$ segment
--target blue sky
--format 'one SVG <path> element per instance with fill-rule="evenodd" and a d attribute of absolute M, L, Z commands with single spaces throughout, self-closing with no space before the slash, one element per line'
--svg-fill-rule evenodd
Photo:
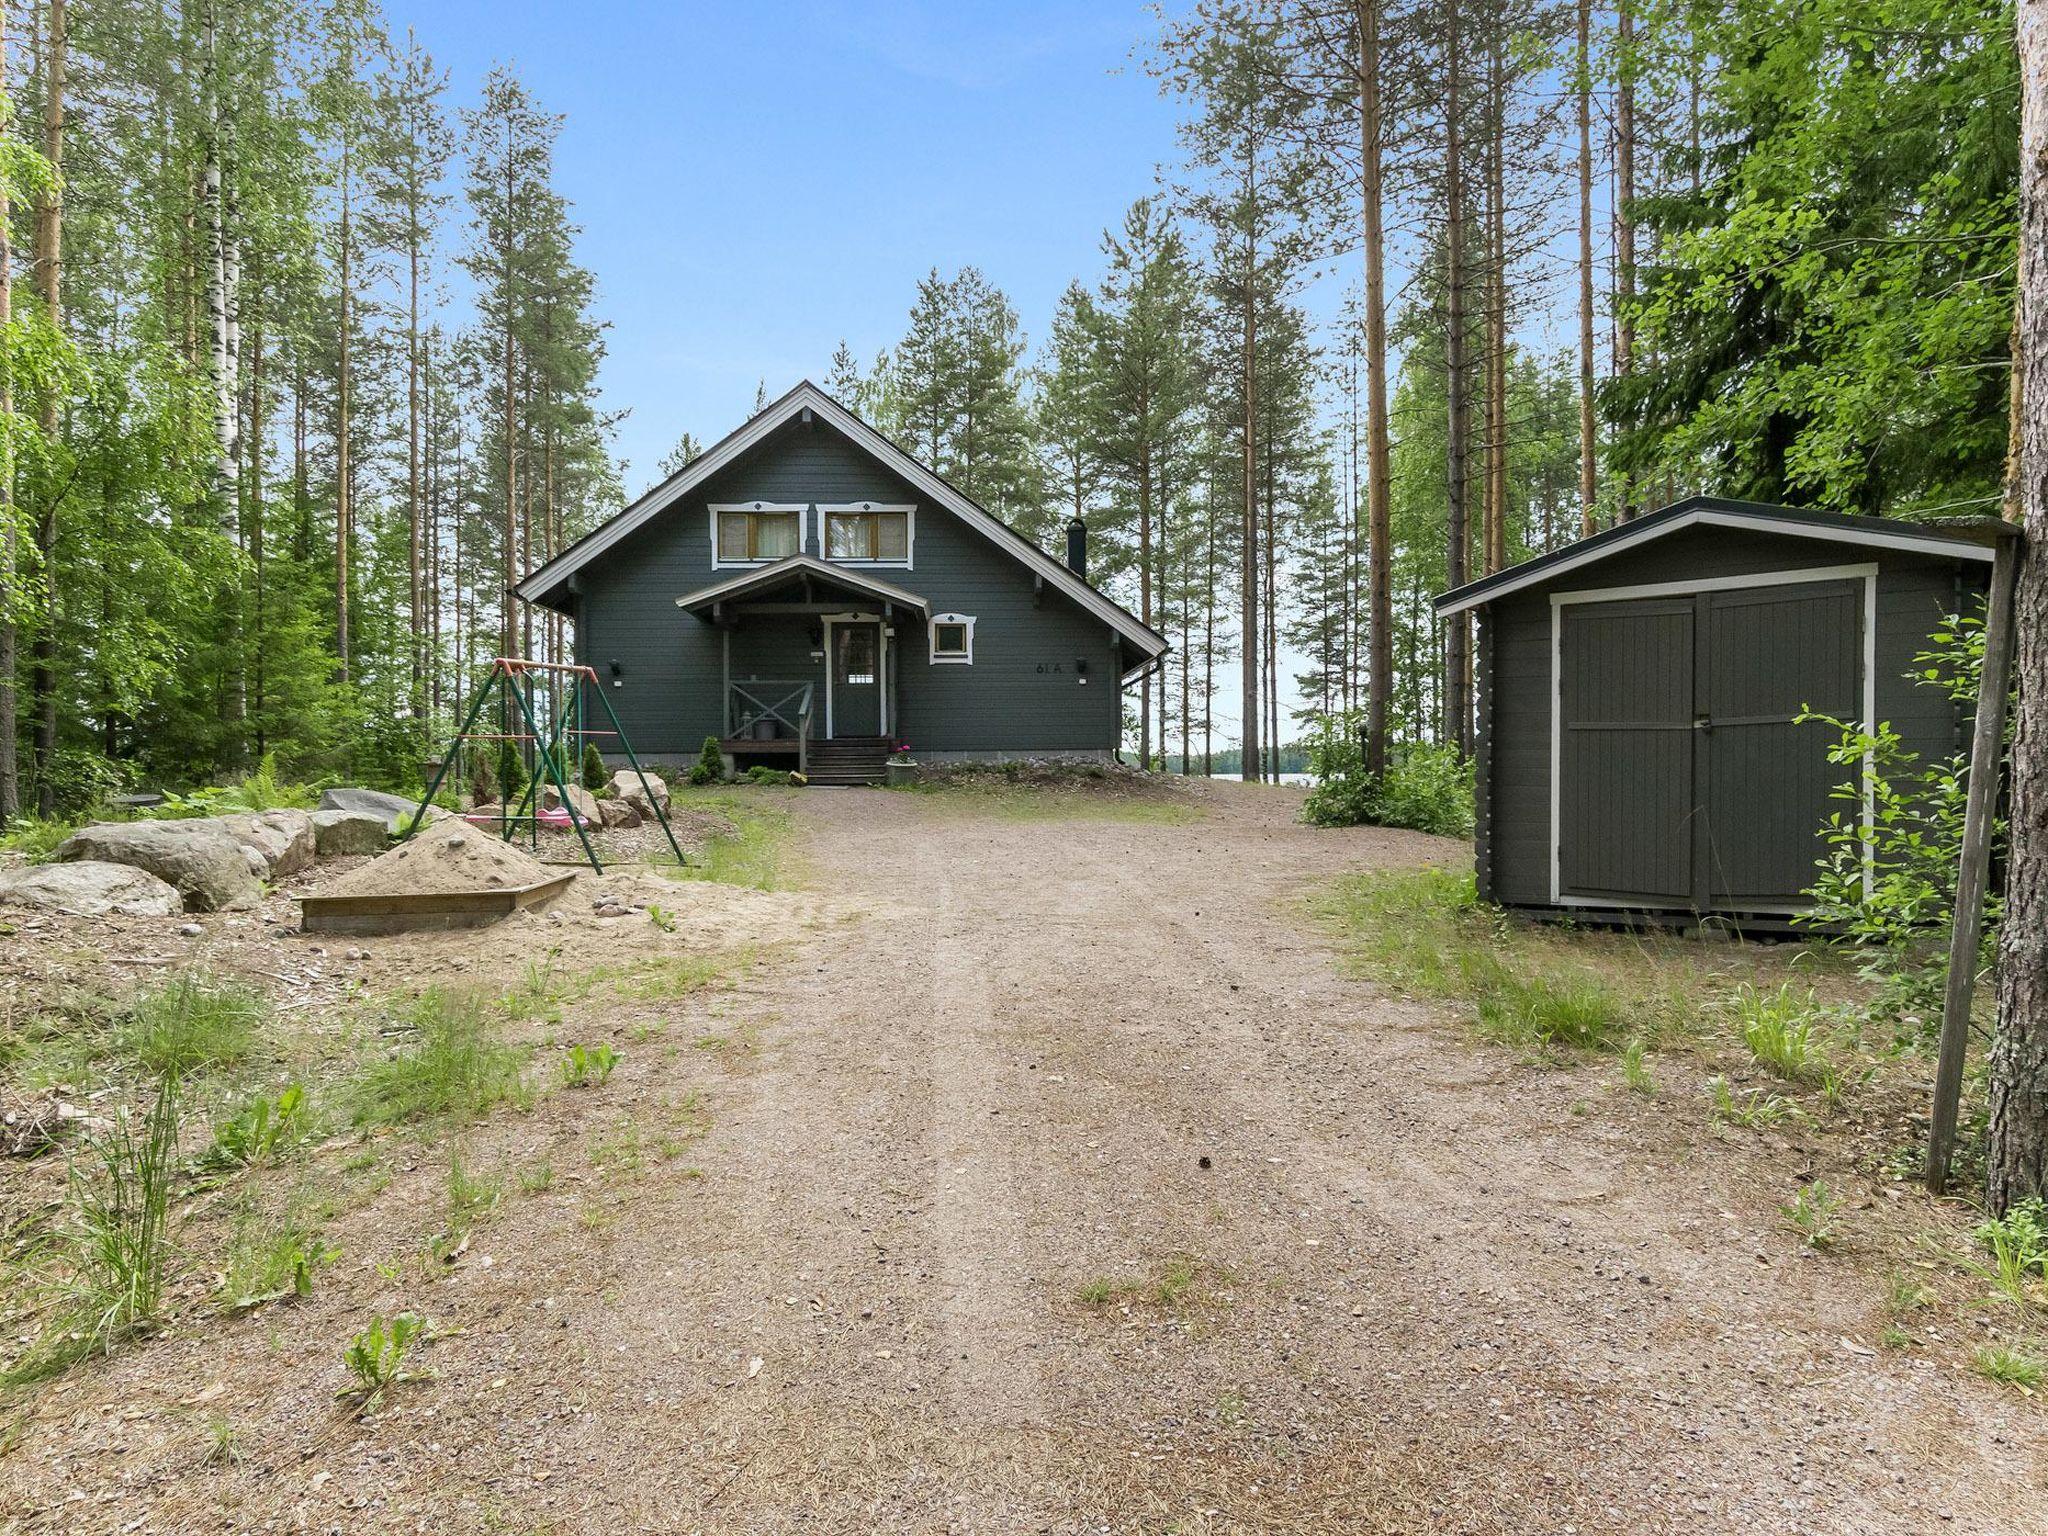
<path fill-rule="evenodd" d="M 493 62 L 512 62 L 545 107 L 564 116 L 557 175 L 584 229 L 580 255 L 598 277 L 598 311 L 612 326 L 602 382 L 605 406 L 629 412 L 617 436 L 630 491 L 642 487 L 682 430 L 712 440 L 745 419 L 761 380 L 772 396 L 807 374 L 821 378 L 842 336 L 864 361 L 900 336 L 918 277 L 975 263 L 1010 295 L 1035 346 L 1067 281 L 1097 271 L 1099 236 L 1172 160 L 1175 109 L 1141 67 L 1156 21 L 1139 3 L 1045 0 L 998 5 L 977 0 L 795 0 L 779 4 L 512 4 L 465 0 L 388 0 L 395 30 L 409 24 L 452 75 L 451 98 L 466 104 Z"/>

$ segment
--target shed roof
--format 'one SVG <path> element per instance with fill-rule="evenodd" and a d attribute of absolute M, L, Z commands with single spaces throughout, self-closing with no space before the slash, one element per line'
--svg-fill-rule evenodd
<path fill-rule="evenodd" d="M 830 564 L 809 555 L 791 555 L 675 598 L 676 607 L 701 615 L 719 603 L 776 588 L 804 578 L 824 586 L 899 606 L 929 616 L 930 606 L 927 598 L 849 567 Z"/>
<path fill-rule="evenodd" d="M 1945 524 L 1925 524 L 1893 519 L 1832 513 L 1696 495 L 1451 590 L 1435 599 L 1436 611 L 1445 615 L 1462 612 L 1694 526 L 1724 526 L 1870 548 L 1893 549 L 1960 559 L 1989 561 L 1999 540 L 2017 535 L 2014 525 L 1990 517 Z"/>

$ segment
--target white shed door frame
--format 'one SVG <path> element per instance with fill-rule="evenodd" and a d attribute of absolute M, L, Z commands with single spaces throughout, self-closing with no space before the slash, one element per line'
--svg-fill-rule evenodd
<path fill-rule="evenodd" d="M 1549 888 L 1552 905 L 1611 908 L 1612 901 L 1564 894 L 1561 882 L 1562 650 L 1563 610 L 1569 606 L 1764 586 L 1861 579 L 1863 585 L 1862 688 L 1863 730 L 1873 736 L 1876 728 L 1877 563 L 1866 563 L 1778 570 L 1727 576 L 1551 593 L 1550 700 Z M 1866 752 L 1863 790 L 1864 876 L 1867 891 L 1874 882 L 1874 793 L 1868 777 L 1874 765 Z M 1803 908 L 1787 908 L 1766 910 L 1795 912 Z"/>

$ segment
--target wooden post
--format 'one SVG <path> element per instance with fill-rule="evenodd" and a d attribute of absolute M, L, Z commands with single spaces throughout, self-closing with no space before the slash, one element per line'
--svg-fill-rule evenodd
<path fill-rule="evenodd" d="M 2018 529 L 1996 545 L 1987 601 L 1985 648 L 1972 741 L 1964 834 L 1959 864 L 1925 1175 L 1926 1188 L 1935 1196 L 1945 1192 L 1952 1161 L 1981 937 L 1983 903 L 1989 877 L 1991 823 L 2000 785 L 2003 738 L 2013 645 L 2013 601 L 2019 551 Z"/>

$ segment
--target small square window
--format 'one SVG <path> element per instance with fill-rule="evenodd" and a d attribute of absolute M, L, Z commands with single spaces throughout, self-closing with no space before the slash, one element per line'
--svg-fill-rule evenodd
<path fill-rule="evenodd" d="M 930 628 L 930 660 L 935 663 L 944 662 L 966 664 L 972 662 L 974 619 L 969 616 L 954 614 L 940 614 L 933 618 Z"/>

